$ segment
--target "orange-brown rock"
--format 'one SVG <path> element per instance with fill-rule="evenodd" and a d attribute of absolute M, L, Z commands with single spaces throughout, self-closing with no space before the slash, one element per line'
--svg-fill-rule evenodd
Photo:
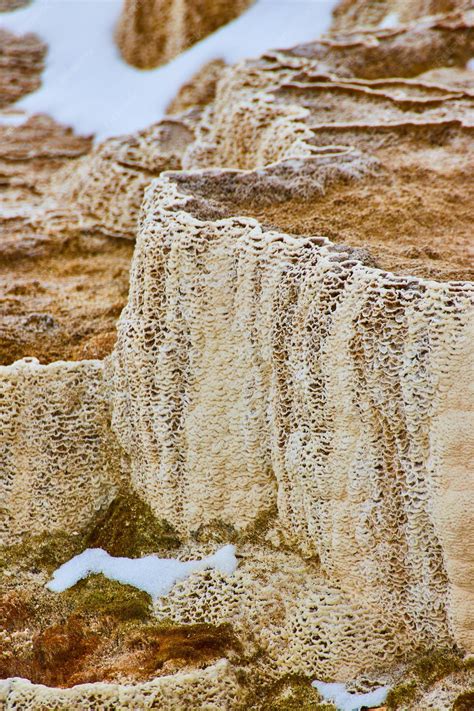
<path fill-rule="evenodd" d="M 129 267 L 134 244 L 126 241 L 91 235 L 75 238 L 56 238 L 39 233 L 24 224 L 13 221 L 6 223 L 0 245 L 0 364 L 7 364 L 26 356 L 34 356 L 44 363 L 62 359 L 75 360 L 101 358 L 111 352 L 116 338 L 115 324 L 127 298 Z"/>
<path fill-rule="evenodd" d="M 347 31 L 356 28 L 377 28 L 390 14 L 394 23 L 404 24 L 422 17 L 448 13 L 463 9 L 467 9 L 472 5 L 471 0 L 341 0 L 333 11 L 333 21 L 331 31 Z"/>
<path fill-rule="evenodd" d="M 46 46 L 34 33 L 18 37 L 0 28 L 0 108 L 5 106 L 40 87 L 40 76 L 43 69 L 46 52 Z"/>
<path fill-rule="evenodd" d="M 248 7 L 254 0 L 125 0 L 123 11 L 116 29 L 116 41 L 124 59 L 130 64 L 146 70 L 168 61 L 181 52 L 236 17 Z"/>
<path fill-rule="evenodd" d="M 60 144 L 57 157 L 22 152 L 21 135 L 10 137 L 4 160 L 3 249 L 0 271 L 4 284 L 0 332 L 5 364 L 22 355 L 71 360 L 43 366 L 31 360 L 1 368 L 0 436 L 6 471 L 0 495 L 3 539 L 17 546 L 0 550 L 5 574 L 0 611 L 9 623 L 0 636 L 2 673 L 65 686 L 93 682 L 64 692 L 9 679 L 0 689 L 8 708 L 90 707 L 93 694 L 106 706 L 127 702 L 132 707 L 199 708 L 221 694 L 214 708 L 238 709 L 249 686 L 254 696 L 244 707 L 261 711 L 271 705 L 260 688 L 315 678 L 397 681 L 401 663 L 427 652 L 422 681 L 406 708 L 452 708 L 457 695 L 472 684 L 473 672 L 455 649 L 472 652 L 473 562 L 467 543 L 473 531 L 472 456 L 471 353 L 473 270 L 471 261 L 474 80 L 464 65 L 472 52 L 472 14 L 456 9 L 417 22 L 417 17 L 440 8 L 440 3 L 380 3 L 384 15 L 371 20 L 364 10 L 377 4 L 356 2 L 357 18 L 342 4 L 337 31 L 317 41 L 228 67 L 207 68 L 178 96 L 174 110 L 187 111 L 131 136 L 111 139 L 91 149 L 55 128 L 45 129 L 48 145 Z M 152 605 L 145 594 L 95 576 L 56 596 L 43 587 L 56 566 L 87 546 L 110 547 L 114 555 L 196 556 L 230 540 L 238 546 L 239 566 L 231 577 L 207 569 L 180 583 Z M 151 527 L 115 496 L 124 482 L 164 521 L 159 533 L 129 547 L 130 539 Z M 411 12 L 400 28 L 375 28 L 388 12 L 403 12 Z M 24 537 L 29 530 L 53 538 L 46 544 Z M 112 502 L 104 518 L 93 511 Z"/>
<path fill-rule="evenodd" d="M 226 655 L 236 655 L 242 650 L 229 625 L 190 624 L 186 625 L 157 624 L 145 609 L 142 599 L 147 596 L 126 586 L 124 596 L 129 595 L 129 604 L 122 600 L 120 584 L 103 582 L 98 578 L 93 581 L 80 584 L 78 590 L 65 594 L 58 605 L 43 591 L 34 599 L 29 591 L 9 592 L 0 595 L 0 613 L 5 624 L 0 635 L 0 678 L 17 677 L 27 678 L 36 683 L 59 687 L 69 687 L 76 684 L 104 681 L 110 682 L 126 680 L 130 683 L 150 680 L 157 676 L 184 668 L 202 667 Z"/>
<path fill-rule="evenodd" d="M 25 6 L 33 0 L 0 0 L 0 12 L 11 11 Z"/>

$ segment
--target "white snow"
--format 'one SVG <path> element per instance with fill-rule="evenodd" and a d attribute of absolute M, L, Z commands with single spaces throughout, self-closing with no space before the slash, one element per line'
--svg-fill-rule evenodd
<path fill-rule="evenodd" d="M 390 686 L 383 686 L 370 692 L 363 694 L 352 694 L 346 690 L 346 685 L 341 683 L 327 683 L 315 680 L 312 684 L 326 701 L 333 702 L 339 711 L 359 711 L 362 707 L 366 707 L 370 708 L 379 706 L 385 702 Z"/>
<path fill-rule="evenodd" d="M 381 29 L 392 29 L 398 26 L 400 21 L 399 18 L 399 14 L 396 12 L 389 12 L 380 23 L 378 27 Z"/>
<path fill-rule="evenodd" d="M 79 134 L 96 134 L 97 140 L 142 129 L 163 117 L 168 104 L 182 85 L 209 60 L 221 57 L 231 63 L 249 56 L 257 56 L 270 48 L 285 47 L 315 39 L 329 27 L 332 9 L 338 0 L 257 0 L 243 15 L 192 47 L 165 66 L 146 71 L 131 67 L 122 60 L 113 40 L 113 30 L 119 16 L 122 0 L 36 0 L 23 9 L 0 14 L 0 27 L 17 34 L 36 32 L 49 46 L 41 88 L 21 100 L 16 104 L 30 113 L 47 113 L 61 123 L 72 126 Z"/>
<path fill-rule="evenodd" d="M 13 112 L 6 112 L 0 112 L 0 125 L 9 126 L 19 126 L 23 124 L 27 121 L 28 117 L 25 113 Z"/>
<path fill-rule="evenodd" d="M 192 560 L 184 562 L 174 559 L 161 559 L 155 555 L 149 555 L 142 558 L 134 559 L 110 556 L 107 552 L 100 548 L 88 549 L 66 562 L 55 571 L 51 580 L 46 586 L 50 591 L 61 592 L 71 587 L 79 581 L 92 573 L 101 573 L 111 580 L 130 585 L 146 592 L 154 599 L 167 594 L 176 582 L 184 580 L 196 571 L 214 568 L 229 575 L 235 571 L 237 564 L 234 545 L 225 545 L 214 554 L 199 560 Z"/>

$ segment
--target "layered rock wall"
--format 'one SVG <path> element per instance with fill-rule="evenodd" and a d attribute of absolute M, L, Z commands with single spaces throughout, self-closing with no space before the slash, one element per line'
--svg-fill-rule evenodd
<path fill-rule="evenodd" d="M 179 584 L 153 607 L 156 618 L 177 623 L 232 624 L 243 647 L 248 675 L 274 681 L 289 673 L 344 680 L 390 667 L 422 648 L 454 646 L 473 653 L 474 562 L 466 541 L 473 535 L 472 480 L 468 469 L 473 453 L 469 375 L 472 370 L 473 292 L 469 262 L 473 94 L 471 78 L 460 68 L 472 53 L 472 12 L 457 12 L 401 27 L 335 34 L 308 45 L 273 52 L 228 69 L 199 104 L 140 133 L 105 142 L 85 155 L 89 145 L 46 127 L 62 146 L 57 165 L 39 163 L 41 176 L 33 181 L 17 140 L 17 164 L 6 155 L 7 203 L 0 217 L 10 236 L 2 256 L 37 272 L 39 247 L 80 261 L 68 266 L 67 298 L 57 317 L 79 304 L 93 339 L 108 335 L 126 295 L 99 307 L 97 294 L 77 298 L 84 286 L 73 269 L 89 269 L 109 296 L 114 295 L 131 242 L 136 236 L 128 300 L 118 322 L 118 339 L 110 357 L 41 365 L 31 359 L 0 368 L 3 470 L 2 486 L 4 543 L 17 543 L 32 528 L 36 533 L 85 530 L 96 510 L 129 486 L 185 541 L 179 556 L 207 555 L 215 542 L 236 542 L 240 563 L 233 577 L 207 570 Z M 243 696 L 232 667 L 224 663 L 182 680 L 180 675 L 142 686 L 52 691 L 14 681 L 1 689 L 8 703 L 71 703 L 147 702 L 152 697 L 172 706 L 179 698 L 234 709 Z M 6 301 L 15 308 L 15 321 L 42 325 L 48 297 L 27 298 L 24 286 L 6 289 Z M 58 358 L 52 344 L 31 340 L 45 360 Z M 72 328 L 62 357 L 71 357 L 69 347 L 85 335 Z M 192 697 L 189 683 L 206 681 Z M 71 149 L 74 160 L 66 164 L 63 151 Z"/>

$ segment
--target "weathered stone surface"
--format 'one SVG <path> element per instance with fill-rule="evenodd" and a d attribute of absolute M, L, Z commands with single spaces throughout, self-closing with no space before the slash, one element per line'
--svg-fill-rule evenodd
<path fill-rule="evenodd" d="M 215 662 L 216 657 L 188 660 L 192 671 L 170 656 L 163 669 L 177 673 L 151 681 L 136 671 L 150 650 L 117 646 L 95 662 L 91 622 L 80 629 L 84 666 L 63 682 L 90 681 L 89 670 L 97 668 L 97 681 L 134 682 L 131 687 L 96 684 L 62 692 L 11 680 L 2 689 L 8 707 L 92 703 L 96 709 L 118 699 L 144 709 L 154 693 L 165 708 L 178 708 L 182 698 L 195 707 L 267 709 L 284 679 L 322 678 L 373 684 L 400 679 L 400 664 L 429 652 L 397 698 L 410 698 L 410 709 L 449 708 L 472 681 L 472 670 L 453 649 L 473 653 L 474 587 L 472 477 L 468 468 L 474 454 L 471 389 L 473 313 L 471 186 L 474 82 L 463 66 L 472 51 L 471 15 L 463 10 L 415 22 L 425 9 L 413 9 L 406 28 L 370 30 L 363 3 L 356 3 L 364 29 L 334 33 L 323 40 L 228 67 L 217 83 L 197 80 L 177 101 L 181 113 L 135 135 L 107 141 L 93 149 L 57 127 L 41 123 L 49 153 L 21 151 L 21 133 L 3 139 L 5 161 L 4 270 L 10 266 L 0 336 L 6 366 L 0 369 L 3 403 L 0 439 L 5 456 L 1 498 L 6 503 L 4 541 L 19 546 L 28 528 L 41 535 L 96 529 L 96 508 L 107 505 L 128 486 L 182 542 L 159 551 L 185 558 L 208 554 L 217 543 L 234 541 L 241 561 L 233 577 L 203 570 L 177 586 L 152 608 L 155 624 L 231 626 L 238 645 L 228 649 L 219 636 L 214 650 L 233 662 Z M 24 569 L 9 581 L 6 605 L 18 591 L 38 595 L 48 572 L 41 562 L 36 573 Z M 79 629 L 55 617 L 38 643 L 76 638 Z M 67 362 L 7 364 L 23 354 Z M 55 323 L 63 323 L 69 337 L 53 339 Z M 336 21 L 355 24 L 344 4 Z M 19 641 L 10 635 L 5 644 L 9 655 Z M 136 235 L 127 296 L 128 266 Z M 383 5 L 398 12 L 403 2 Z"/>
<path fill-rule="evenodd" d="M 43 69 L 46 50 L 46 46 L 34 33 L 18 37 L 0 28 L 0 108 L 19 99 L 24 95 L 40 87 L 40 74 Z"/>
<path fill-rule="evenodd" d="M 332 31 L 349 31 L 355 28 L 375 29 L 381 25 L 386 18 L 390 18 L 393 25 L 408 23 L 427 16 L 440 15 L 472 7 L 472 0 L 342 0 L 336 7 L 333 14 Z"/>

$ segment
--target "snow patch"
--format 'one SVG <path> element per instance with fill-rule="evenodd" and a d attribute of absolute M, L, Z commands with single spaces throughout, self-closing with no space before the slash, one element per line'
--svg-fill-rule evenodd
<path fill-rule="evenodd" d="M 312 686 L 316 688 L 324 700 L 334 703 L 339 711 L 360 711 L 361 708 L 366 707 L 370 708 L 379 706 L 385 702 L 390 686 L 383 686 L 370 692 L 363 694 L 352 694 L 346 690 L 346 685 L 341 683 L 327 683 L 317 680 L 312 682 Z"/>
<path fill-rule="evenodd" d="M 29 113 L 47 113 L 59 122 L 71 126 L 80 134 L 95 134 L 97 140 L 142 129 L 162 118 L 168 105 L 182 85 L 208 61 L 220 58 L 232 63 L 248 56 L 259 55 L 271 48 L 291 45 L 315 39 L 329 27 L 332 10 L 338 0 L 259 0 L 238 18 L 192 47 L 164 66 L 151 70 L 140 70 L 125 64 L 113 40 L 114 28 L 120 14 L 122 0 L 37 0 L 23 9 L 0 14 L 0 27 L 19 35 L 35 31 L 49 46 L 41 88 L 16 103 Z"/>
<path fill-rule="evenodd" d="M 399 15 L 397 12 L 389 12 L 379 24 L 379 29 L 392 29 L 398 26 L 400 22 Z"/>
<path fill-rule="evenodd" d="M 24 113 L 14 112 L 10 112 L 0 112 L 0 126 L 19 126 L 24 124 L 28 120 L 28 116 Z"/>
<path fill-rule="evenodd" d="M 146 592 L 154 599 L 167 594 L 176 582 L 184 580 L 196 571 L 214 568 L 225 574 L 230 575 L 236 570 L 237 564 L 234 545 L 226 545 L 214 554 L 199 560 L 181 561 L 174 559 L 161 559 L 155 555 L 150 555 L 137 559 L 111 556 L 101 548 L 87 549 L 58 568 L 53 574 L 52 580 L 45 585 L 48 589 L 55 592 L 61 592 L 73 586 L 80 580 L 92 573 L 101 573 L 111 580 L 130 585 Z"/>

